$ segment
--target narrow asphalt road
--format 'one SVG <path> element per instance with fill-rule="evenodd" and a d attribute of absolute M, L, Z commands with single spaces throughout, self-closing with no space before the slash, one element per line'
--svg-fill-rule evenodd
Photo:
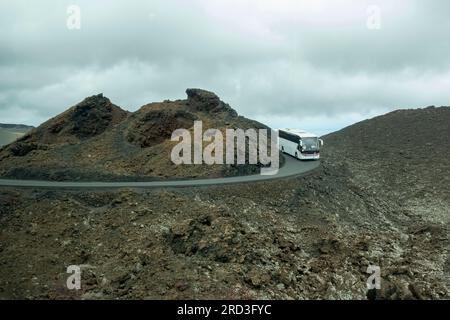
<path fill-rule="evenodd" d="M 276 175 L 253 175 L 219 178 L 183 180 L 163 181 L 137 182 L 87 182 L 53 181 L 22 180 L 4 179 L 0 179 L 0 186 L 17 187 L 55 188 L 56 189 L 64 188 L 77 189 L 81 188 L 88 189 L 132 188 L 152 188 L 175 187 L 204 186 L 213 185 L 230 184 L 254 182 L 277 179 L 300 175 L 304 174 L 319 167 L 321 161 L 300 161 L 285 154 L 286 161 L 284 166 L 280 169 Z"/>

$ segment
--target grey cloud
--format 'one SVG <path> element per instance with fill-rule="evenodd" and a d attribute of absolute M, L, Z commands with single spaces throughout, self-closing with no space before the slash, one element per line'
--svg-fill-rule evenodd
<path fill-rule="evenodd" d="M 200 87 L 214 91 L 243 115 L 277 126 L 298 124 L 322 133 L 395 108 L 416 107 L 434 104 L 449 104 L 450 64 L 448 35 L 450 30 L 450 23 L 445 13 L 450 7 L 447 1 L 376 1 L 382 11 L 382 29 L 375 32 L 365 27 L 366 7 L 374 1 L 360 1 L 357 6 L 350 1 L 335 2 L 318 0 L 307 5 L 291 0 L 277 2 L 261 1 L 119 1 L 82 1 L 44 1 L 32 6 L 24 1 L 0 4 L 0 122 L 25 122 L 36 125 L 89 95 L 102 92 L 115 103 L 129 110 L 135 110 L 145 103 L 167 99 L 183 98 L 186 87 Z M 75 3 L 81 7 L 82 30 L 71 31 L 66 28 L 66 7 Z"/>

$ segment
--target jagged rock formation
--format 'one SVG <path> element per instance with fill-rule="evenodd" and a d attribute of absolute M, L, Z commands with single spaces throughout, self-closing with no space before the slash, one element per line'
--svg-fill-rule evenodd
<path fill-rule="evenodd" d="M 232 117 L 236 117 L 238 113 L 234 110 L 227 104 L 221 101 L 217 95 L 211 92 L 200 89 L 187 89 L 186 91 L 188 98 L 187 103 L 191 109 L 199 111 L 205 111 L 209 113 L 226 113 Z"/>
<path fill-rule="evenodd" d="M 32 142 L 51 145 L 55 144 L 74 143 L 94 137 L 113 127 L 122 121 L 125 120 L 129 113 L 117 106 L 111 103 L 109 99 L 100 94 L 86 98 L 81 102 L 59 115 L 51 119 L 32 131 L 20 140 L 20 142 Z"/>
<path fill-rule="evenodd" d="M 174 144 L 170 139 L 173 131 L 180 128 L 191 129 L 195 120 L 203 120 L 204 130 L 211 128 L 222 130 L 229 127 L 246 129 L 251 128 L 268 128 L 258 122 L 239 116 L 230 106 L 223 102 L 214 93 L 199 89 L 186 89 L 187 99 L 152 103 L 143 106 L 137 111 L 133 113 L 123 110 L 101 94 L 89 97 L 61 114 L 49 120 L 27 134 L 16 142 L 0 149 L 0 176 L 11 178 L 71 180 L 131 180 L 200 177 L 215 177 L 254 173 L 258 172 L 260 165 L 175 166 L 170 160 L 170 153 Z"/>

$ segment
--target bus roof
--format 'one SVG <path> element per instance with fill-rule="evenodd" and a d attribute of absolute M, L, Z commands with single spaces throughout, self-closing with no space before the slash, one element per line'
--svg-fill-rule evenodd
<path fill-rule="evenodd" d="M 302 138 L 313 137 L 318 137 L 318 136 L 312 133 L 308 132 L 304 130 L 299 129 L 281 128 L 283 129 L 279 129 L 279 130 L 293 134 L 298 136 Z"/>

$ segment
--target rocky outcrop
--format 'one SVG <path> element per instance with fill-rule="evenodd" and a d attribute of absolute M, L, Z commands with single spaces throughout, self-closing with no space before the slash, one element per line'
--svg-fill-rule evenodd
<path fill-rule="evenodd" d="M 127 112 L 112 104 L 109 99 L 100 94 L 87 98 L 75 107 L 70 118 L 70 127 L 69 132 L 81 139 L 85 139 L 100 134 L 110 127 L 120 122 L 126 118 Z"/>
<path fill-rule="evenodd" d="M 267 128 L 261 124 L 241 116 L 215 94 L 201 89 L 187 89 L 187 99 L 174 101 L 166 100 L 145 105 L 135 112 L 131 113 L 123 110 L 101 94 L 89 97 L 28 133 L 18 141 L 0 149 L 0 177 L 60 180 L 130 180 L 199 177 L 218 177 L 248 174 L 259 172 L 260 166 L 247 164 L 231 166 L 220 164 L 209 166 L 175 166 L 171 160 L 170 153 L 174 145 L 170 138 L 176 129 L 192 129 L 195 120 L 203 121 L 203 130 L 210 128 L 222 130 L 229 128 Z"/>
<path fill-rule="evenodd" d="M 100 134 L 109 128 L 121 122 L 127 117 L 128 113 L 117 106 L 111 103 L 111 101 L 102 94 L 98 94 L 87 98 L 72 108 L 68 114 L 64 117 L 58 118 L 46 124 L 50 133 L 54 135 L 72 135 L 82 140 L 87 139 Z"/>
<path fill-rule="evenodd" d="M 46 150 L 50 146 L 61 144 L 74 144 L 101 134 L 126 119 L 129 113 L 117 106 L 111 103 L 109 99 L 100 94 L 86 98 L 81 102 L 59 115 L 49 120 L 38 127 L 33 129 L 25 134 L 15 142 L 3 148 L 0 152 L 0 159 L 6 158 L 10 156 L 17 157 L 23 157 L 35 150 Z"/>
<path fill-rule="evenodd" d="M 87 98 L 59 115 L 49 120 L 31 131 L 17 141 L 21 144 L 30 144 L 34 143 L 50 145 L 59 144 L 74 143 L 94 137 L 99 135 L 126 119 L 129 113 L 117 106 L 111 103 L 109 99 L 100 94 Z M 13 144 L 10 148 L 16 148 Z"/>
<path fill-rule="evenodd" d="M 219 97 L 215 93 L 200 89 L 187 89 L 186 93 L 188 97 L 187 103 L 189 107 L 195 110 L 213 113 L 217 113 L 221 112 L 229 114 L 231 116 L 236 117 L 238 113 L 227 104 L 221 101 Z"/>

